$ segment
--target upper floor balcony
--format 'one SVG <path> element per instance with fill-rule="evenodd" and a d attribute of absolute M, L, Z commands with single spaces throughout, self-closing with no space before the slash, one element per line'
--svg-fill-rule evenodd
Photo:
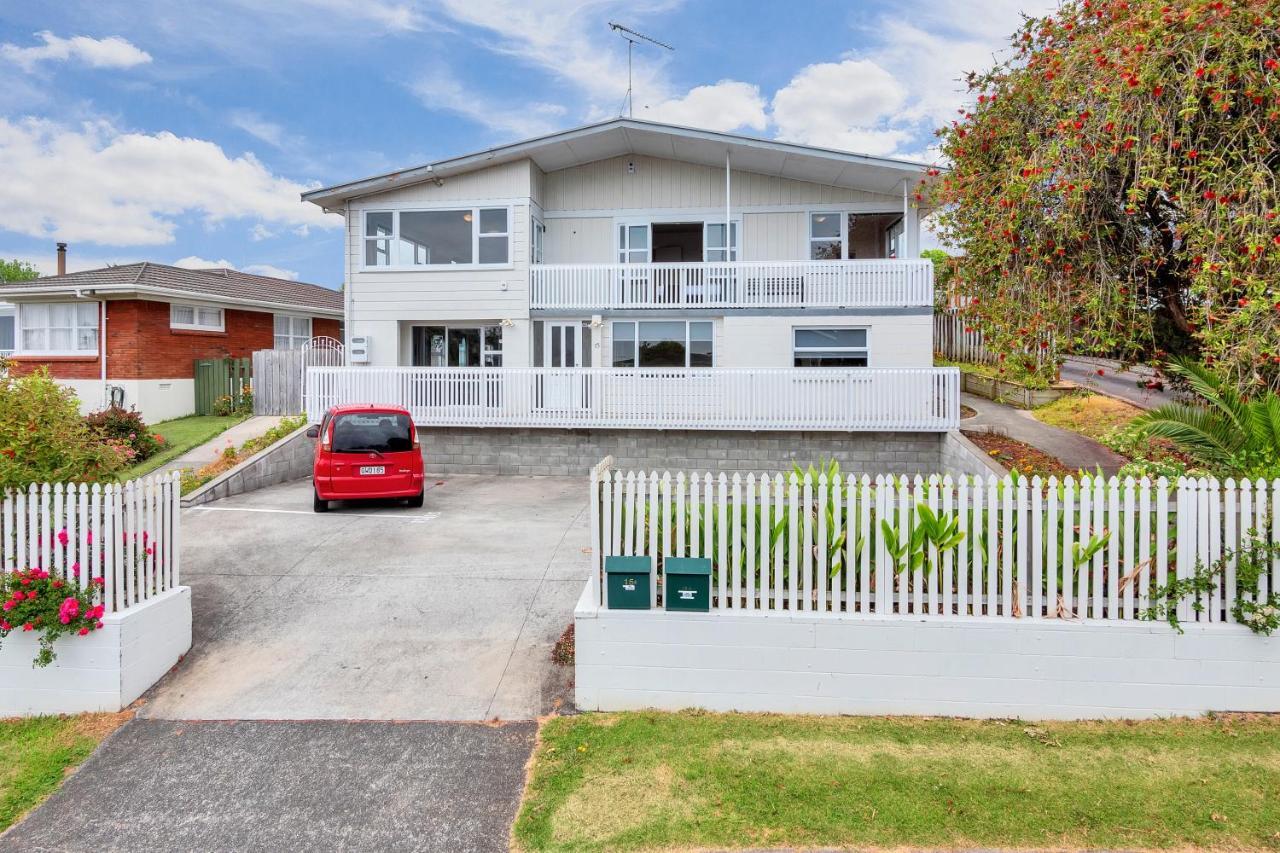
<path fill-rule="evenodd" d="M 747 262 L 567 264 L 533 264 L 530 269 L 531 309 L 594 311 L 625 309 L 796 309 L 923 308 L 933 306 L 933 268 L 930 260 L 814 260 Z"/>

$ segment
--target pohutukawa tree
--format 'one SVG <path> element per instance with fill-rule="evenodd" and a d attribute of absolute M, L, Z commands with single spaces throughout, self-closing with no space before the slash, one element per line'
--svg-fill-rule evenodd
<path fill-rule="evenodd" d="M 967 309 L 994 349 L 1043 373 L 1053 372 L 1055 358 L 1032 359 L 1028 353 L 1091 353 L 1129 360 L 1192 351 L 1242 389 L 1280 385 L 1280 18 L 1278 0 L 1114 0 L 1067 0 L 1052 17 L 1028 20 L 1014 36 L 1010 59 L 968 80 L 975 104 L 939 134 L 949 167 L 930 189 L 941 206 L 941 230 L 965 255 L 956 261 L 956 288 L 972 302 Z"/>

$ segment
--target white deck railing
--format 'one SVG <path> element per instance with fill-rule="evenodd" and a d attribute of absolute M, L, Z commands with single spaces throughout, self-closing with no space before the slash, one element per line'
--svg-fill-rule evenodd
<path fill-rule="evenodd" d="M 531 308 L 547 310 L 562 309 L 589 310 L 689 307 L 714 308 L 844 308 L 925 307 L 933 305 L 933 264 L 927 260 L 855 260 L 703 263 L 588 264 L 537 264 L 530 267 Z"/>
<path fill-rule="evenodd" d="M 838 431 L 941 431 L 957 428 L 959 415 L 959 373 L 955 368 L 764 369 L 709 369 L 395 368 L 308 368 L 305 408 L 314 422 L 333 405 L 355 403 L 395 404 L 407 408 L 419 426 L 761 430 L 796 429 Z"/>

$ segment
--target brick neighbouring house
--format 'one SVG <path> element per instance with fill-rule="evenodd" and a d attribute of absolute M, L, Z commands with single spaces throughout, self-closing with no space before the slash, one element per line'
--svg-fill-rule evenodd
<path fill-rule="evenodd" d="M 53 377 L 76 391 L 85 412 L 103 407 L 110 387 L 122 389 L 124 405 L 136 407 L 150 423 L 194 413 L 194 362 L 198 359 L 250 356 L 255 350 L 296 347 L 313 337 L 326 336 L 341 340 L 342 294 L 327 287 L 223 269 L 192 269 L 142 262 L 0 285 L 0 299 L 16 306 L 12 371 L 20 375 L 46 365 Z"/>

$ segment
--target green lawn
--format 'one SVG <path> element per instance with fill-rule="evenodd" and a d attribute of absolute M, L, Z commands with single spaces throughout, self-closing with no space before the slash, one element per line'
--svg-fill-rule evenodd
<path fill-rule="evenodd" d="M 126 717 L 122 714 L 91 714 L 74 717 L 40 717 L 18 720 L 0 720 L 0 755 L 5 759 L 0 765 L 0 833 L 58 787 L 67 772 L 86 758 L 104 737 L 116 728 Z"/>
<path fill-rule="evenodd" d="M 641 712 L 552 718 L 543 727 L 513 839 L 523 850 L 602 850 L 809 847 L 1189 848 L 1280 850 L 1280 717 L 1099 723 L 1038 723 L 907 718 L 829 718 Z"/>
<path fill-rule="evenodd" d="M 119 480 L 124 481 L 146 475 L 190 450 L 214 438 L 229 428 L 245 420 L 247 416 L 239 415 L 223 417 L 195 415 L 152 424 L 149 429 L 165 437 L 165 446 L 159 453 L 120 473 Z"/>

